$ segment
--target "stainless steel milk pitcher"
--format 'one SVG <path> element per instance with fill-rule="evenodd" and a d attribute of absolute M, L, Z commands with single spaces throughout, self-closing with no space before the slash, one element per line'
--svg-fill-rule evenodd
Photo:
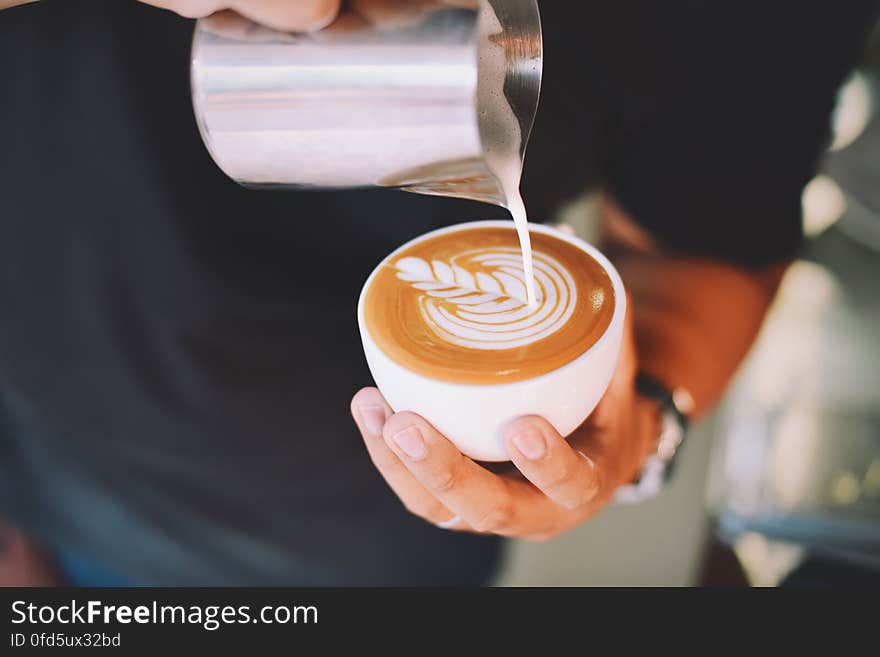
<path fill-rule="evenodd" d="M 231 178 L 246 186 L 292 188 L 390 187 L 427 194 L 467 198 L 504 205 L 504 198 L 492 163 L 493 149 L 502 151 L 512 134 L 519 168 L 536 113 L 542 74 L 542 36 L 537 0 L 474 0 L 473 9 L 414 3 L 420 10 L 371 18 L 356 10 L 359 3 L 353 2 L 330 28 L 311 34 L 279 33 L 226 13 L 197 21 L 191 64 L 194 111 L 204 142 L 219 167 Z M 507 115 L 515 124 L 503 125 Z"/>

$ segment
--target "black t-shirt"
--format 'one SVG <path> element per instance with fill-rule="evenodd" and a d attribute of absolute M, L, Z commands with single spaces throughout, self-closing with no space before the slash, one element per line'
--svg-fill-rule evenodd
<path fill-rule="evenodd" d="M 408 238 L 448 223 L 506 216 L 496 207 L 387 191 L 286 193 L 248 191 L 224 178 L 201 144 L 192 114 L 187 77 L 192 22 L 128 0 L 47 0 L 0 13 L 0 513 L 16 519 L 55 550 L 77 554 L 136 584 L 363 584 L 478 583 L 491 572 L 499 547 L 495 540 L 442 531 L 408 515 L 372 467 L 347 411 L 351 394 L 370 381 L 359 343 L 354 308 L 360 287 L 375 263 Z M 589 186 L 603 185 L 669 249 L 755 265 L 795 253 L 800 237 L 800 194 L 825 143 L 835 90 L 856 58 L 877 3 L 667 2 L 543 2 L 546 54 L 543 98 L 526 165 L 524 192 L 532 217 L 543 218 Z M 329 254 L 347 265 L 343 276 L 309 276 Z"/>

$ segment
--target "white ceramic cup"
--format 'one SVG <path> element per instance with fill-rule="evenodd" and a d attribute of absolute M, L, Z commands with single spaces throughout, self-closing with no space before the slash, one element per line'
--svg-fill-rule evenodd
<path fill-rule="evenodd" d="M 611 322 L 599 340 L 583 354 L 562 367 L 526 380 L 506 383 L 480 385 L 433 380 L 410 370 L 394 361 L 381 351 L 367 329 L 363 314 L 366 294 L 381 267 L 411 246 L 438 236 L 473 228 L 512 227 L 511 221 L 482 221 L 455 225 L 428 233 L 404 245 L 389 255 L 369 277 L 362 291 L 358 306 L 358 320 L 366 358 L 377 387 L 395 412 L 410 411 L 420 415 L 454 443 L 466 455 L 479 461 L 508 461 L 509 457 L 501 433 L 511 421 L 519 417 L 534 415 L 544 417 L 564 436 L 568 436 L 585 421 L 603 396 L 615 371 L 620 354 L 626 308 L 626 297 L 623 284 L 615 268 L 597 249 L 578 238 L 539 224 L 530 224 L 532 233 L 545 233 L 574 245 L 596 261 L 607 272 L 613 285 L 615 306 Z"/>

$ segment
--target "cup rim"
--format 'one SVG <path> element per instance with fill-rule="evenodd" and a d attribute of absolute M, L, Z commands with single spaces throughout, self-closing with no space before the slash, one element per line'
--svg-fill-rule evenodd
<path fill-rule="evenodd" d="M 381 268 L 399 253 L 426 240 L 446 234 L 470 229 L 503 227 L 516 230 L 512 220 L 475 220 L 454 224 L 430 231 L 408 241 L 384 257 L 371 273 L 362 287 L 357 308 L 358 322 L 362 339 L 369 339 L 373 347 L 390 361 L 410 374 L 438 385 L 444 384 L 459 387 L 469 387 L 482 389 L 530 384 L 574 366 L 601 348 L 621 331 L 627 310 L 627 300 L 624 284 L 618 272 L 609 259 L 595 247 L 576 235 L 569 234 L 549 225 L 529 222 L 529 231 L 544 233 L 565 241 L 580 249 L 599 263 L 611 279 L 615 297 L 615 308 L 610 322 L 598 340 L 579 356 L 556 368 L 533 377 L 516 381 L 496 383 L 473 383 L 448 381 L 433 379 L 417 372 L 393 359 L 379 347 L 366 325 L 364 313 L 366 294 Z"/>

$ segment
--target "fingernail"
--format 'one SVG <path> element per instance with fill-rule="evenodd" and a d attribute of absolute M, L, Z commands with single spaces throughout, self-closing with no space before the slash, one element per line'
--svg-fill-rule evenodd
<path fill-rule="evenodd" d="M 461 521 L 461 517 L 456 515 L 448 520 L 443 522 L 437 523 L 436 527 L 443 529 L 450 529 L 458 525 Z"/>
<path fill-rule="evenodd" d="M 596 466 L 596 465 L 594 461 L 582 451 L 578 450 L 577 452 L 588 464 L 595 472 Z"/>
<path fill-rule="evenodd" d="M 584 499 L 584 503 L 588 503 L 593 501 L 598 496 L 600 488 L 598 478 L 596 477 L 597 469 L 596 463 L 582 451 L 578 450 L 578 454 L 584 459 L 592 470 L 593 476 L 592 486 L 585 494 Z"/>
<path fill-rule="evenodd" d="M 371 436 L 380 436 L 382 432 L 387 419 L 384 408 L 377 406 L 359 406 L 358 410 L 365 429 Z"/>
<path fill-rule="evenodd" d="M 516 435 L 511 439 L 517 450 L 530 460 L 540 460 L 546 453 L 546 443 L 543 436 L 538 432 L 534 430 L 528 430 L 524 432 Z"/>
<path fill-rule="evenodd" d="M 428 454 L 427 446 L 418 428 L 412 426 L 396 434 L 391 438 L 394 442 L 410 459 L 418 461 L 424 459 Z"/>

